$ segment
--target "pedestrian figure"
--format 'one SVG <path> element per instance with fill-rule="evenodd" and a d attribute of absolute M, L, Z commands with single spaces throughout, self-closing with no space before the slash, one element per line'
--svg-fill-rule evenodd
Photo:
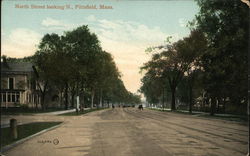
<path fill-rule="evenodd" d="M 143 110 L 143 105 L 139 105 L 138 109 L 141 110 Z"/>
<path fill-rule="evenodd" d="M 112 106 L 113 110 L 115 107 L 113 104 Z"/>

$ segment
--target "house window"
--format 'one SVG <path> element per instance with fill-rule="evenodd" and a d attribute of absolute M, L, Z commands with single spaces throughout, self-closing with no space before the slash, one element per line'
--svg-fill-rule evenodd
<path fill-rule="evenodd" d="M 20 94 L 18 92 L 16 95 L 16 102 L 20 102 Z"/>
<path fill-rule="evenodd" d="M 9 79 L 8 83 L 9 81 L 8 85 L 9 90 L 10 89 L 14 89 L 14 78 L 9 78 Z"/>
<path fill-rule="evenodd" d="M 30 82 L 31 81 L 27 80 L 27 89 L 31 88 L 30 87 Z"/>
<path fill-rule="evenodd" d="M 15 94 L 16 93 L 12 94 L 12 102 L 16 102 L 16 98 Z"/>
<path fill-rule="evenodd" d="M 3 93 L 3 102 L 6 102 L 6 95 L 7 94 Z"/>
<path fill-rule="evenodd" d="M 31 89 L 36 90 L 36 81 L 31 81 Z"/>
<path fill-rule="evenodd" d="M 12 95 L 8 94 L 8 102 L 11 102 L 11 96 Z"/>

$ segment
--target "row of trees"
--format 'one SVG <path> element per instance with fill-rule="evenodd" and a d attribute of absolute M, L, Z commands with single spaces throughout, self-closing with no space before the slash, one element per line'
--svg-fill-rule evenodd
<path fill-rule="evenodd" d="M 125 87 L 121 79 L 121 75 L 118 70 L 111 54 L 103 50 L 97 37 L 94 33 L 91 33 L 87 26 L 84 25 L 73 30 L 66 32 L 62 35 L 54 34 L 46 34 L 42 39 L 38 46 L 38 49 L 34 55 L 23 59 L 23 61 L 30 61 L 34 63 L 35 78 L 41 94 L 41 105 L 43 109 L 46 109 L 47 103 L 45 102 L 46 96 L 50 90 L 56 91 L 60 94 L 61 102 L 65 106 L 65 110 L 69 107 L 69 103 L 73 107 L 75 103 L 76 95 L 80 96 L 82 107 L 84 107 L 84 101 L 88 101 L 86 98 L 90 99 L 90 107 L 93 108 L 95 103 L 99 107 L 103 107 L 103 102 L 110 103 L 127 103 L 131 104 L 140 103 L 140 97 L 128 91 Z M 12 59 L 13 62 L 18 60 Z"/>
<path fill-rule="evenodd" d="M 39 45 L 38 50 L 35 54 L 33 60 L 37 70 L 40 89 L 43 100 L 49 85 L 50 83 L 64 94 L 65 109 L 68 109 L 68 95 L 70 92 L 72 107 L 74 104 L 75 95 L 81 95 L 82 99 L 80 100 L 84 101 L 84 95 L 91 95 L 91 109 L 94 105 L 94 99 L 99 98 L 97 106 L 103 107 L 103 101 L 115 103 L 140 103 L 140 97 L 127 91 L 121 79 L 121 76 L 110 53 L 103 51 L 100 45 L 100 43 L 96 35 L 90 32 L 87 26 L 81 26 L 72 31 L 67 31 L 64 35 L 60 36 L 56 34 L 48 34 L 43 37 Z M 46 107 L 44 101 L 41 101 L 43 107 Z"/>
<path fill-rule="evenodd" d="M 237 0 L 223 1 L 225 0 L 195 0 L 200 7 L 200 11 L 196 16 L 195 20 L 189 23 L 191 31 L 190 35 L 173 43 L 168 41 L 166 45 L 149 48 L 146 50 L 152 53 L 152 59 L 146 63 L 140 68 L 147 73 L 141 80 L 143 84 L 140 90 L 146 97 L 148 103 L 158 103 L 162 101 L 164 107 L 165 98 L 171 92 L 171 109 L 175 111 L 176 91 L 180 93 L 179 99 L 185 98 L 184 102 L 188 102 L 189 112 L 192 113 L 193 106 L 198 97 L 202 97 L 203 103 L 210 103 L 210 112 L 212 116 L 218 107 L 222 105 L 225 112 L 226 104 L 230 107 L 234 107 L 233 112 L 246 113 L 247 107 L 247 64 L 249 24 L 249 9 L 247 5 Z"/>

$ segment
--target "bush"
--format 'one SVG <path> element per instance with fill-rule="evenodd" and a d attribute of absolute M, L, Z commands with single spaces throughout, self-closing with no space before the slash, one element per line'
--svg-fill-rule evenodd
<path fill-rule="evenodd" d="M 226 113 L 234 114 L 243 115 L 247 115 L 247 106 L 245 105 L 235 105 L 229 104 L 231 105 L 226 105 Z"/>

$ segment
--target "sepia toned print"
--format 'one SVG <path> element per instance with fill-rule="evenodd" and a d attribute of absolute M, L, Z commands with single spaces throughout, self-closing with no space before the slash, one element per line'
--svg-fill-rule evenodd
<path fill-rule="evenodd" d="M 111 1 L 74 0 L 70 1 L 56 0 L 49 1 L 25 0 L 2 0 L 1 7 L 1 90 L 0 94 L 1 108 L 1 148 L 0 155 L 9 156 L 75 155 L 96 156 L 231 156 L 242 156 L 249 155 L 249 129 L 248 125 L 249 107 L 249 93 L 247 84 L 249 80 L 248 56 L 249 44 L 249 2 L 244 0 L 173 0 L 159 1 L 143 0 L 133 1 L 125 0 Z"/>

